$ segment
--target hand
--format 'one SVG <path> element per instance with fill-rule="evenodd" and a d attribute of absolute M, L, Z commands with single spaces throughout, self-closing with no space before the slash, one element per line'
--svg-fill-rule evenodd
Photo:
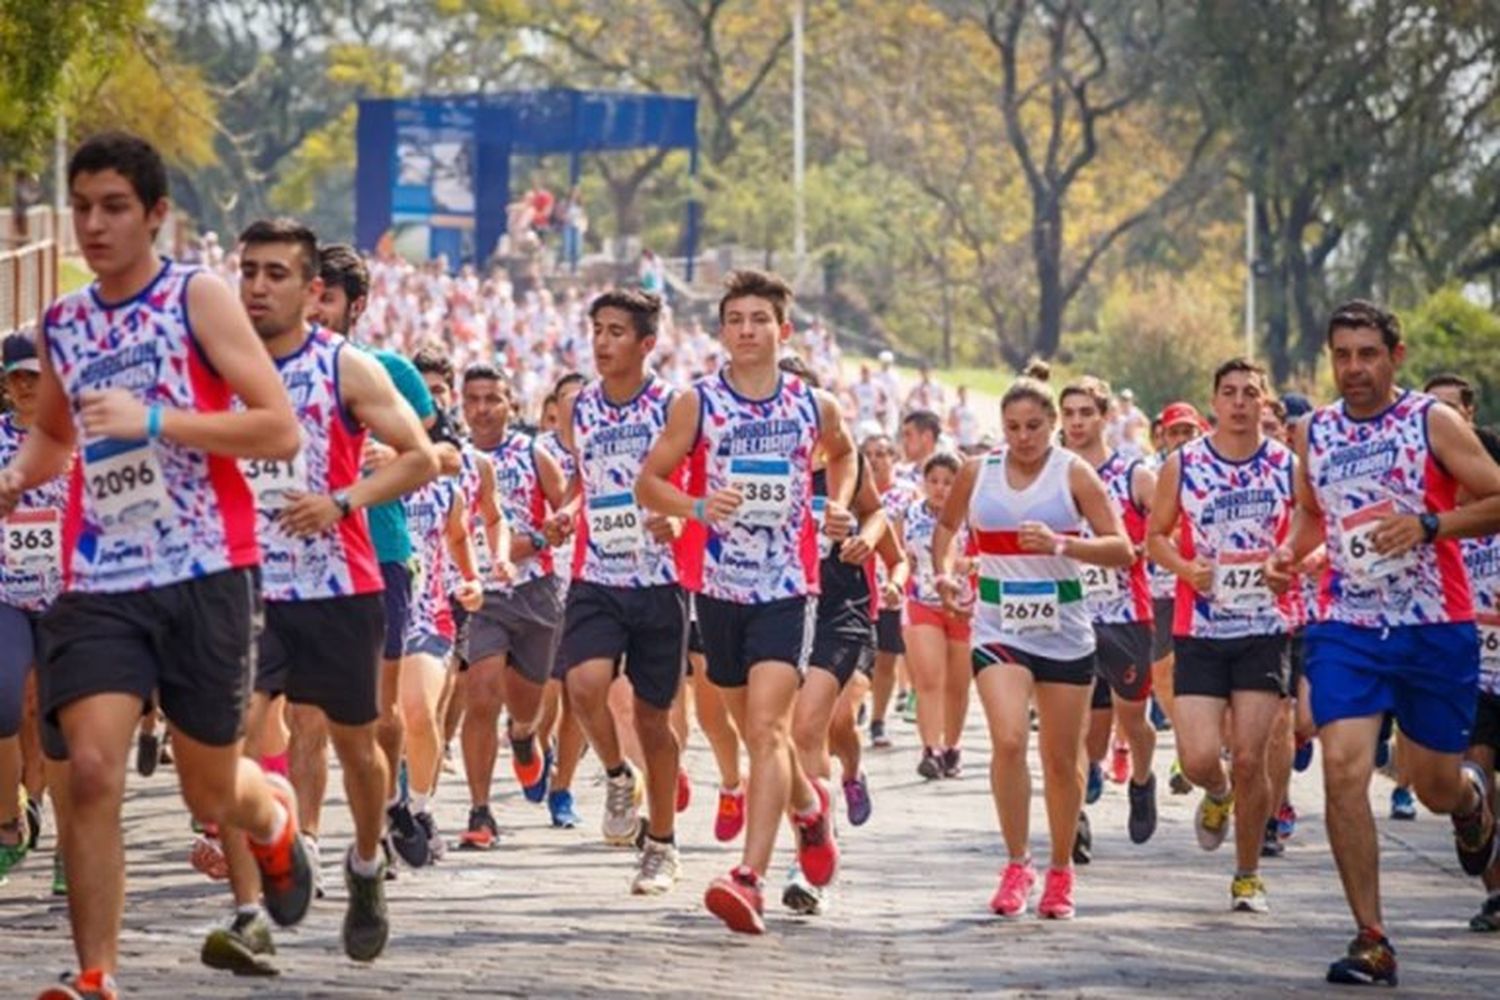
<path fill-rule="evenodd" d="M 1328 565 L 1327 551 L 1325 546 L 1321 545 L 1303 559 L 1298 571 L 1309 576 L 1319 576 Z"/>
<path fill-rule="evenodd" d="M 554 547 L 561 545 L 572 535 L 575 527 L 574 517 L 566 512 L 557 512 L 545 521 L 542 526 L 542 532 L 546 539 L 549 546 Z"/>
<path fill-rule="evenodd" d="M 834 501 L 828 500 L 825 507 L 823 533 L 828 537 L 836 541 L 840 541 L 848 538 L 855 528 L 855 520 L 851 512 L 844 506 Z"/>
<path fill-rule="evenodd" d="M 492 578 L 502 584 L 508 586 L 512 584 L 516 577 L 516 565 L 508 559 L 495 559 L 492 563 Z"/>
<path fill-rule="evenodd" d="M 1191 587 L 1205 597 L 1212 595 L 1214 584 L 1214 564 L 1200 557 L 1195 558 L 1189 566 L 1188 572 L 1184 577 Z"/>
<path fill-rule="evenodd" d="M 93 390 L 81 393 L 79 416 L 85 436 L 91 438 L 101 437 L 122 440 L 138 440 L 147 437 L 147 407 L 128 390 L 117 389 Z"/>
<path fill-rule="evenodd" d="M 881 586 L 881 607 L 886 610 L 896 610 L 900 608 L 902 598 L 901 589 L 891 582 L 887 582 Z"/>
<path fill-rule="evenodd" d="M 705 520 L 715 524 L 730 520 L 743 502 L 743 496 L 736 487 L 731 486 L 713 492 L 706 498 L 705 509 Z"/>
<path fill-rule="evenodd" d="M 1295 576 L 1293 554 L 1288 547 L 1282 546 L 1275 550 L 1267 560 L 1264 567 L 1264 575 L 1268 589 L 1278 596 L 1287 592 Z"/>
<path fill-rule="evenodd" d="M 278 514 L 278 520 L 286 532 L 295 537 L 308 537 L 320 534 L 330 529 L 342 519 L 342 511 L 332 498 L 323 494 L 295 493 L 288 491 L 291 502 Z"/>
<path fill-rule="evenodd" d="M 1418 516 L 1409 514 L 1393 514 L 1382 519 L 1371 535 L 1372 546 L 1377 553 L 1383 556 L 1401 556 L 1423 542 L 1426 537 Z"/>
<path fill-rule="evenodd" d="M 483 590 L 479 580 L 471 579 L 460 583 L 454 592 L 454 598 L 463 609 L 471 613 L 479 610 L 483 603 Z"/>
<path fill-rule="evenodd" d="M 843 540 L 840 550 L 840 561 L 849 565 L 860 565 L 867 561 L 875 551 L 861 535 L 856 534 Z"/>
<path fill-rule="evenodd" d="M 364 469 L 368 471 L 373 471 L 384 467 L 394 461 L 397 455 L 395 450 L 371 438 L 367 438 L 363 450 L 361 462 Z"/>
<path fill-rule="evenodd" d="M 10 515 L 18 505 L 22 491 L 22 480 L 20 472 L 10 467 L 0 468 L 0 517 L 5 517 Z"/>
<path fill-rule="evenodd" d="M 682 528 L 682 523 L 680 519 L 656 514 L 648 514 L 644 521 L 644 527 L 654 541 L 660 544 L 668 544 L 676 540 L 680 535 Z"/>
<path fill-rule="evenodd" d="M 944 610 L 951 614 L 963 616 L 970 614 L 969 606 L 965 600 L 965 588 L 962 582 L 950 576 L 938 576 L 933 583 L 942 601 Z"/>
<path fill-rule="evenodd" d="M 1019 544 L 1022 550 L 1027 552 L 1051 554 L 1055 553 L 1058 537 L 1050 528 L 1041 522 L 1031 521 L 1021 522 L 1019 529 Z"/>

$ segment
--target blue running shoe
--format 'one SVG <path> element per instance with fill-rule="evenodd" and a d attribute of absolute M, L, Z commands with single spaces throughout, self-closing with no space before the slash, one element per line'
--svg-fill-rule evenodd
<path fill-rule="evenodd" d="M 581 825 L 581 819 L 574 810 L 574 800 L 570 790 L 553 790 L 548 792 L 547 802 L 553 828 L 571 829 Z"/>
<path fill-rule="evenodd" d="M 1296 744 L 1293 766 L 1295 770 L 1300 773 L 1306 771 L 1310 766 L 1313 758 L 1314 748 L 1314 742 L 1311 738 Z"/>
<path fill-rule="evenodd" d="M 1104 775 L 1101 764 L 1094 762 L 1090 762 L 1088 771 L 1085 803 L 1091 805 L 1098 801 L 1104 789 Z"/>
<path fill-rule="evenodd" d="M 1392 790 L 1390 816 L 1394 820 L 1415 820 L 1417 816 L 1417 808 L 1415 799 L 1411 790 L 1406 787 L 1398 786 Z"/>

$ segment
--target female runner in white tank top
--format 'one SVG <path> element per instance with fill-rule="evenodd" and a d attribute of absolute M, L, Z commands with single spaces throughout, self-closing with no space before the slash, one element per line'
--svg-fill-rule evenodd
<path fill-rule="evenodd" d="M 1035 380 L 1021 378 L 1006 392 L 1001 405 L 1005 447 L 967 462 L 954 485 L 933 537 L 934 564 L 939 570 L 939 591 L 950 606 L 962 601 L 963 583 L 951 577 L 954 537 L 966 524 L 979 555 L 978 601 L 973 605 L 973 666 L 992 741 L 991 784 L 1009 860 L 990 908 L 1003 917 L 1024 914 L 1036 877 L 1029 849 L 1030 772 L 1027 763 L 1031 699 L 1035 698 L 1052 858 L 1038 912 L 1044 918 L 1069 919 L 1074 915 L 1072 851 L 1083 791 L 1078 757 L 1088 716 L 1095 665 L 1095 637 L 1080 579 L 1080 562 L 1125 569 L 1136 557 L 1116 510 L 1095 470 L 1057 443 L 1058 406 L 1049 391 Z M 1082 536 L 1086 524 L 1094 537 Z"/>

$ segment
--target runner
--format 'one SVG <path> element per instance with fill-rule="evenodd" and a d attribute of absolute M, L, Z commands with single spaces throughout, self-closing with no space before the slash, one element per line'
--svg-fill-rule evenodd
<path fill-rule="evenodd" d="M 588 308 L 593 322 L 593 357 L 599 376 L 562 408 L 559 430 L 562 441 L 576 459 L 583 500 L 583 522 L 575 540 L 573 571 L 559 656 L 571 703 L 608 776 L 602 836 L 612 846 L 635 846 L 639 832 L 639 807 L 644 789 L 649 816 L 631 892 L 641 895 L 669 892 L 681 874 L 674 827 L 680 745 L 670 723 L 670 711 L 683 677 L 688 612 L 673 546 L 682 530 L 681 520 L 642 512 L 632 492 L 647 452 L 666 424 L 674 392 L 647 368 L 661 323 L 661 300 L 653 294 L 623 288 L 599 295 Z M 645 782 L 623 756 L 609 699 L 611 683 L 622 669 L 634 692 L 632 718 L 643 756 Z"/>
<path fill-rule="evenodd" d="M 299 452 L 298 426 L 273 367 L 232 292 L 216 277 L 156 257 L 151 246 L 168 213 L 165 166 L 154 147 L 123 132 L 89 138 L 74 154 L 66 170 L 77 240 L 97 281 L 58 300 L 45 312 L 36 419 L 19 451 L 0 474 L 0 517 L 10 517 L 22 495 L 68 471 L 76 442 L 82 445 L 82 462 L 73 464 L 62 554 L 67 591 L 42 617 L 42 707 L 47 721 L 60 727 L 69 753 L 70 811 L 63 841 L 74 943 L 81 971 L 41 996 L 113 998 L 124 896 L 121 808 L 126 761 L 143 707 L 155 693 L 174 731 L 174 755 L 183 798 L 201 820 L 244 828 L 263 877 L 267 910 L 283 926 L 300 922 L 312 897 L 312 874 L 297 831 L 291 788 L 241 757 L 240 736 L 260 611 L 254 571 L 259 561 L 252 497 L 233 458 L 289 462 Z M 245 408 L 230 412 L 235 395 Z"/>
<path fill-rule="evenodd" d="M 367 519 L 382 577 L 385 628 L 378 693 L 380 714 L 375 732 L 387 764 L 386 816 L 388 847 L 414 868 L 424 865 L 429 858 L 429 844 L 402 795 L 398 783 L 404 737 L 403 717 L 399 707 L 400 669 L 412 598 L 412 545 L 400 497 L 368 508 Z M 362 257 L 348 244 L 326 244 L 319 250 L 322 292 L 309 312 L 309 320 L 354 341 L 354 330 L 368 303 L 370 276 Z M 317 838 L 327 783 L 327 728 L 320 713 L 303 708 L 291 712 L 290 766 L 294 785 L 298 790 L 299 813 L 317 867 Z M 415 412 L 425 430 L 437 422 L 436 408 L 419 372 L 404 356 L 392 350 L 366 349 L 386 370 L 398 393 Z M 371 437 L 366 440 L 364 463 L 368 472 L 393 459 L 394 451 Z M 393 864 L 385 869 L 388 880 L 396 875 Z"/>
<path fill-rule="evenodd" d="M 877 749 L 889 747 L 891 743 L 886 728 L 887 714 L 893 694 L 897 694 L 898 675 L 904 672 L 904 666 L 899 662 L 906 652 L 902 632 L 902 607 L 905 584 L 887 577 L 883 562 L 876 561 L 877 583 L 882 598 L 876 623 L 876 651 L 872 679 L 872 699 L 869 727 L 870 745 Z M 889 521 L 893 521 L 912 497 L 905 489 L 897 485 L 894 478 L 896 452 L 890 438 L 881 432 L 865 438 L 861 446 L 861 451 Z M 903 688 L 899 693 L 898 713 L 906 701 L 907 691 Z"/>
<path fill-rule="evenodd" d="M 1188 779 L 1205 791 L 1194 818 L 1198 844 L 1211 852 L 1223 843 L 1234 815 L 1236 868 L 1231 884 L 1231 907 L 1237 911 L 1265 913 L 1270 907 L 1258 869 L 1266 822 L 1274 810 L 1267 767 L 1269 737 L 1289 688 L 1288 634 L 1295 620 L 1291 597 L 1276 599 L 1266 587 L 1260 570 L 1269 554 L 1286 540 L 1294 502 L 1292 451 L 1262 435 L 1261 412 L 1266 395 L 1265 371 L 1243 358 L 1220 364 L 1214 376 L 1212 409 L 1217 421 L 1212 434 L 1182 446 L 1163 465 L 1152 511 L 1148 540 L 1154 560 L 1179 578 L 1173 638 L 1176 652 L 1174 722 L 1179 756 Z M 1229 739 L 1232 776 L 1222 764 L 1225 709 L 1233 711 Z"/>
<path fill-rule="evenodd" d="M 1496 840 L 1494 817 L 1481 768 L 1462 761 L 1474 717 L 1480 660 L 1472 597 L 1457 538 L 1490 536 L 1500 528 L 1500 472 L 1459 415 L 1426 395 L 1396 388 L 1395 375 L 1404 353 L 1399 319 L 1378 306 L 1357 300 L 1339 307 L 1328 322 L 1327 343 L 1341 400 L 1318 410 L 1298 432 L 1298 507 L 1290 542 L 1265 564 L 1268 583 L 1280 590 L 1293 584 L 1293 568 L 1326 537 L 1329 557 L 1315 622 L 1307 628 L 1307 671 L 1323 755 L 1328 836 L 1358 930 L 1345 956 L 1328 967 L 1329 982 L 1396 984 L 1396 955 L 1384 931 L 1379 894 L 1379 854 L 1367 796 L 1382 714 L 1393 711 L 1401 728 L 1415 792 L 1431 811 L 1452 816 L 1458 858 L 1465 871 L 1478 877 L 1492 864 Z M 1462 509 L 1453 509 L 1459 487 L 1475 499 Z"/>
<path fill-rule="evenodd" d="M 259 759 L 268 717 L 281 696 L 321 713 L 342 766 L 356 836 L 343 864 L 349 899 L 341 937 L 348 956 L 370 962 L 382 952 L 389 932 L 379 848 L 386 765 L 376 743 L 378 661 L 383 628 L 382 584 L 363 510 L 418 486 L 436 472 L 436 461 L 412 412 L 402 403 L 380 365 L 304 317 L 321 290 L 316 236 L 293 219 L 253 222 L 239 237 L 241 303 L 279 373 L 302 430 L 302 448 L 291 462 L 250 459 L 241 465 L 254 500 L 263 555 L 262 591 L 267 610 L 247 722 L 246 756 Z M 208 934 L 200 956 L 206 965 L 246 975 L 276 974 L 271 932 L 256 903 L 261 886 L 239 835 L 221 828 L 237 910 L 228 924 Z M 399 456 L 372 477 L 357 478 L 366 429 L 387 440 Z"/>
<path fill-rule="evenodd" d="M 917 695 L 917 726 L 923 749 L 915 770 L 923 779 L 956 778 L 962 775 L 960 737 L 966 720 L 973 677 L 970 648 L 971 614 L 947 609 L 937 586 L 938 575 L 933 558 L 933 534 L 962 465 L 956 456 L 940 452 L 927 458 L 922 470 L 921 491 L 894 520 L 899 546 L 912 555 L 904 617 L 903 640 Z M 970 578 L 969 533 L 961 527 L 957 547 L 963 553 L 953 571 L 960 580 Z M 971 597 L 959 603 L 967 605 Z"/>
<path fill-rule="evenodd" d="M 548 761 L 535 736 L 545 686 L 553 665 L 562 611 L 549 545 L 571 527 L 567 512 L 548 518 L 547 510 L 562 511 L 566 481 L 557 462 L 529 436 L 511 427 L 510 386 L 501 371 L 487 365 L 472 365 L 464 372 L 462 390 L 464 415 L 475 447 L 489 457 L 494 467 L 500 503 L 512 533 L 508 560 L 480 573 L 485 590 L 484 602 L 470 619 L 469 649 L 470 665 L 466 680 L 466 711 L 461 738 L 471 801 L 470 816 L 459 846 L 484 851 L 495 846 L 499 831 L 490 808 L 490 792 L 498 746 L 497 724 L 502 703 L 508 710 L 507 735 L 511 746 L 513 770 L 528 802 L 544 802 L 548 788 Z"/>
<path fill-rule="evenodd" d="M 1146 523 L 1157 479 L 1144 462 L 1108 450 L 1104 444 L 1110 395 L 1108 383 L 1087 376 L 1063 388 L 1060 401 L 1065 446 L 1094 467 L 1110 496 L 1139 558 L 1124 571 L 1098 566 L 1082 566 L 1085 595 L 1096 633 L 1098 676 L 1094 688 L 1088 750 L 1090 771 L 1097 769 L 1107 750 L 1114 721 L 1128 744 L 1129 764 L 1127 833 L 1134 844 L 1146 843 L 1153 836 L 1157 823 L 1156 783 L 1152 767 L 1157 735 L 1146 713 L 1150 694 L 1154 614 L 1144 556 Z"/>
<path fill-rule="evenodd" d="M 1030 729 L 1029 706 L 1035 697 L 1047 816 L 1051 839 L 1051 861 L 1038 911 L 1042 918 L 1071 920 L 1075 913 L 1072 853 L 1083 792 L 1079 759 L 1096 670 L 1095 639 L 1080 579 L 1080 563 L 1125 568 L 1137 559 L 1104 485 L 1088 463 L 1055 444 L 1058 405 L 1045 385 L 1023 376 L 1007 390 L 1000 407 L 1006 448 L 965 463 L 945 504 L 932 542 L 938 589 L 950 611 L 973 610 L 973 666 L 992 741 L 991 786 L 1009 860 L 990 905 L 994 913 L 1010 919 L 1024 914 L 1036 879 L 1029 848 L 1030 774 L 1026 756 Z M 965 606 L 967 582 L 953 576 L 955 538 L 967 524 L 978 548 L 978 601 Z"/>
<path fill-rule="evenodd" d="M 1477 765 L 1486 776 L 1487 792 L 1493 802 L 1495 791 L 1495 774 L 1500 756 L 1500 534 L 1463 540 L 1464 560 L 1474 591 L 1480 642 L 1481 674 L 1476 716 L 1466 757 Z M 1470 929 L 1477 932 L 1500 932 L 1500 858 L 1483 873 L 1483 884 L 1488 896 L 1469 923 Z M 1479 430 L 1478 435 L 1492 461 L 1500 462 L 1500 436 L 1490 430 Z"/>
<path fill-rule="evenodd" d="M 836 399 L 778 371 L 777 352 L 791 335 L 789 287 L 777 276 L 742 270 L 730 275 L 719 308 L 721 337 L 731 362 L 718 374 L 701 379 L 673 402 L 666 427 L 648 455 L 636 490 L 641 506 L 666 516 L 694 519 L 693 544 L 706 544 L 702 580 L 692 580 L 711 682 L 719 686 L 750 751 L 748 821 L 741 865 L 711 883 L 705 896 L 706 907 L 735 931 L 763 934 L 763 879 L 769 867 L 779 816 L 790 807 L 801 870 L 813 886 L 831 882 L 838 862 L 828 791 L 798 767 L 789 736 L 792 705 L 811 653 L 818 586 L 817 537 L 811 502 L 813 453 L 821 446 L 827 462 L 829 501 L 848 507 L 858 467 Z M 669 479 L 691 451 L 696 498 L 675 487 Z"/>

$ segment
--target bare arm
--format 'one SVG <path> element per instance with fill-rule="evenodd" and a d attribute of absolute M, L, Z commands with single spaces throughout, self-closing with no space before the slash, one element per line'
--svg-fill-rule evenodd
<path fill-rule="evenodd" d="M 961 598 L 965 588 L 961 583 L 953 578 L 953 544 L 968 514 L 980 467 L 980 459 L 971 458 L 966 460 L 956 479 L 934 528 L 932 544 L 932 553 L 936 587 L 943 601 L 945 609 L 955 613 L 967 614 L 969 609 L 962 604 Z"/>
<path fill-rule="evenodd" d="M 1433 406 L 1429 412 L 1429 436 L 1435 455 L 1471 499 L 1463 507 L 1439 515 L 1438 538 L 1471 538 L 1500 533 L 1500 467 L 1491 459 L 1471 427 L 1446 406 Z"/>
<path fill-rule="evenodd" d="M 1091 538 L 1061 536 L 1062 554 L 1079 561 L 1107 567 L 1126 568 L 1135 561 L 1136 556 L 1117 511 L 1097 473 L 1084 462 L 1075 460 L 1070 468 L 1069 479 L 1077 507 L 1094 534 Z M 1026 532 L 1023 528 L 1021 545 L 1027 547 Z"/>
<path fill-rule="evenodd" d="M 666 425 L 646 456 L 635 489 L 636 501 L 646 509 L 665 516 L 687 519 L 693 517 L 695 500 L 671 481 L 672 476 L 694 446 L 698 430 L 699 402 L 697 391 L 690 389 L 680 394 L 671 404 Z M 726 519 L 740 503 L 737 492 L 724 489 L 717 498 L 718 502 L 705 505 L 709 521 Z"/>
<path fill-rule="evenodd" d="M 1326 529 L 1324 515 L 1310 481 L 1307 460 L 1307 423 L 1304 421 L 1294 428 L 1293 445 L 1296 458 L 1294 473 L 1295 506 L 1288 539 L 1267 561 L 1264 570 L 1268 587 L 1276 594 L 1284 593 L 1290 586 L 1300 565 L 1325 543 Z"/>
<path fill-rule="evenodd" d="M 881 540 L 888 533 L 885 510 L 874 487 L 872 477 L 868 475 L 861 477 L 856 474 L 856 478 L 861 480 L 852 502 L 853 513 L 860 521 L 860 530 L 851 537 L 845 539 L 840 552 L 840 560 L 849 564 L 862 564 L 873 554 Z"/>
<path fill-rule="evenodd" d="M 855 491 L 858 467 L 854 444 L 836 398 L 818 389 L 814 394 L 819 407 L 821 429 L 820 442 L 825 458 L 829 501 L 849 509 Z"/>

